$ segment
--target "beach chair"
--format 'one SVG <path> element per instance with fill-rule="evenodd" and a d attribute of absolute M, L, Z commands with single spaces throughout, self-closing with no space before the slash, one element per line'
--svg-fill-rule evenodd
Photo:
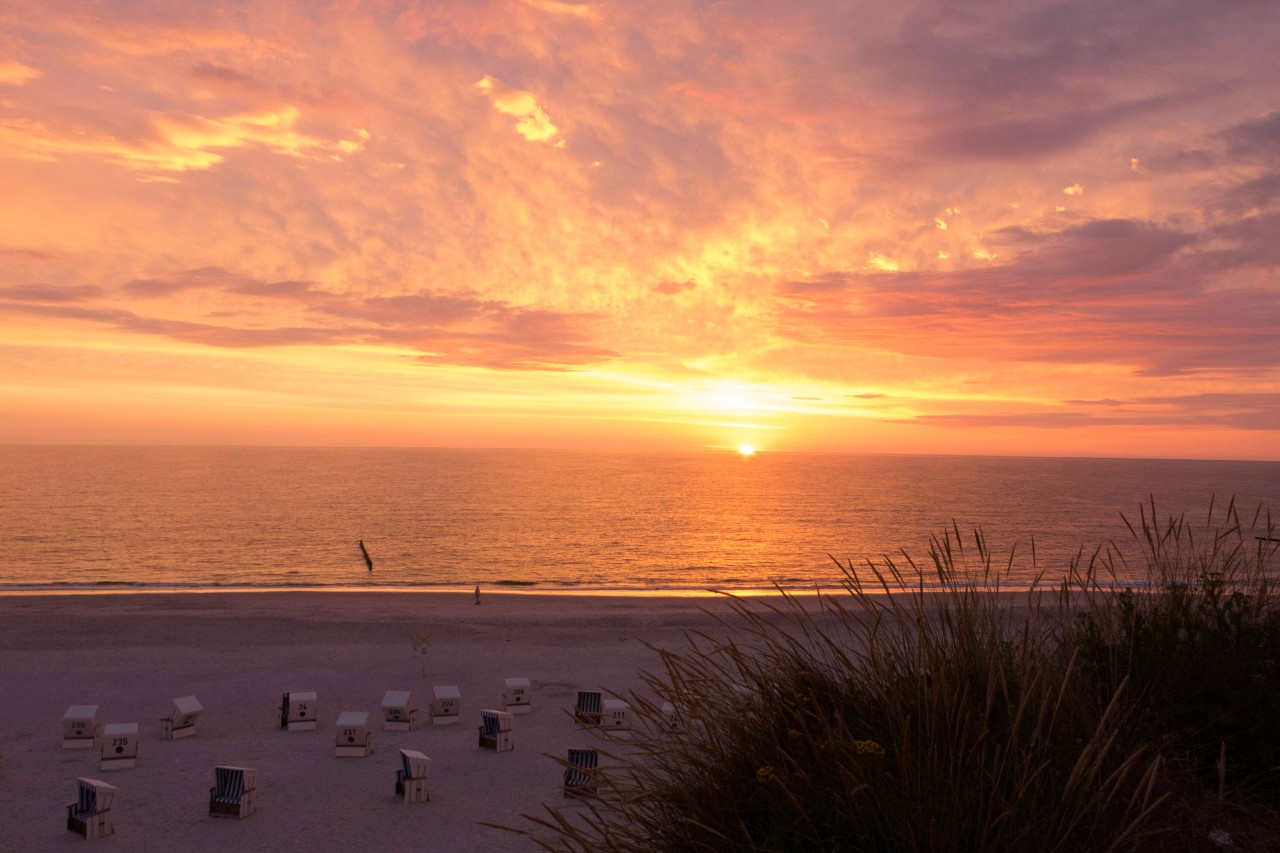
<path fill-rule="evenodd" d="M 531 712 L 531 691 L 529 678 L 517 677 L 504 679 L 504 701 L 505 709 L 508 713 L 519 714 L 527 714 Z"/>
<path fill-rule="evenodd" d="M 138 762 L 138 723 L 119 723 L 117 724 L 108 724 L 103 727 L 100 752 L 100 769 L 104 771 L 131 768 L 136 767 Z"/>
<path fill-rule="evenodd" d="M 680 726 L 680 721 L 678 713 L 671 702 L 663 702 L 661 709 L 662 719 L 670 729 L 678 729 Z"/>
<path fill-rule="evenodd" d="M 586 691 L 578 690 L 574 714 L 575 721 L 582 726 L 600 726 L 603 700 L 600 691 Z"/>
<path fill-rule="evenodd" d="M 460 692 L 457 686 L 434 686 L 433 691 L 433 701 L 431 707 L 431 721 L 433 725 L 454 724 L 460 721 Z"/>
<path fill-rule="evenodd" d="M 602 705 L 600 726 L 605 729 L 616 730 L 626 730 L 630 728 L 630 707 L 628 703 L 622 700 L 614 699 L 604 699 Z"/>
<path fill-rule="evenodd" d="M 98 745 L 101 734 L 101 727 L 98 722 L 98 705 L 71 705 L 63 716 L 63 749 L 92 748 Z"/>
<path fill-rule="evenodd" d="M 209 816 L 244 818 L 249 816 L 255 812 L 256 769 L 230 766 L 215 766 L 215 785 L 210 789 Z"/>
<path fill-rule="evenodd" d="M 402 796 L 405 803 L 426 802 L 430 800 L 426 786 L 426 777 L 431 762 L 429 758 L 419 751 L 404 749 L 400 749 L 401 768 L 396 771 L 396 794 Z"/>
<path fill-rule="evenodd" d="M 384 695 L 381 705 L 384 717 L 384 731 L 411 731 L 419 709 L 410 705 L 410 691 L 387 691 Z"/>
<path fill-rule="evenodd" d="M 512 714 L 493 710 L 481 710 L 482 723 L 479 729 L 479 746 L 501 752 L 514 749 L 511 737 Z"/>
<path fill-rule="evenodd" d="M 168 716 L 161 718 L 162 728 L 162 739 L 181 739 L 192 735 L 196 733 L 195 725 L 203 710 L 202 706 L 195 696 L 185 696 L 172 699 L 172 708 Z"/>
<path fill-rule="evenodd" d="M 316 693 L 312 691 L 292 691 L 283 694 L 280 715 L 280 727 L 290 731 L 308 731 L 317 729 L 318 703 Z"/>
<path fill-rule="evenodd" d="M 368 726 L 369 713 L 361 711 L 343 711 L 339 715 L 336 725 L 335 736 L 335 757 L 361 757 L 369 755 L 372 751 L 371 733 Z"/>
<path fill-rule="evenodd" d="M 83 836 L 87 839 L 94 839 L 113 834 L 114 828 L 111 810 L 115 796 L 118 791 L 116 787 L 95 779 L 83 777 L 77 779 L 78 789 L 78 801 L 67 805 L 67 829 Z"/>
<path fill-rule="evenodd" d="M 568 767 L 564 770 L 563 792 L 566 797 L 573 796 L 594 795 L 597 787 L 596 772 L 598 765 L 598 752 L 591 748 L 569 748 L 568 753 Z"/>

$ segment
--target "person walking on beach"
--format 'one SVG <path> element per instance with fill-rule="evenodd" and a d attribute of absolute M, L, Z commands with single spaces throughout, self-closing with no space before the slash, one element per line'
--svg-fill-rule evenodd
<path fill-rule="evenodd" d="M 478 605 L 481 603 L 480 596 L 480 589 L 477 584 L 474 591 L 475 604 Z"/>

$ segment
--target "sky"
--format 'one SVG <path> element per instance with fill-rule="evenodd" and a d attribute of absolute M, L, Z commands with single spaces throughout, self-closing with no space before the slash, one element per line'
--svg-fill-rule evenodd
<path fill-rule="evenodd" d="M 324 445 L 696 450 L 753 446 L 762 451 L 1280 459 L 1280 15 L 1276 2 L 948 0 L 560 2 L 556 0 L 0 2 L 0 442 Z"/>

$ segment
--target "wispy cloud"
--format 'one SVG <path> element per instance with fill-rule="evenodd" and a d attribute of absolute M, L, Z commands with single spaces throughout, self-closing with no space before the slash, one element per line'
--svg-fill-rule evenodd
<path fill-rule="evenodd" d="M 306 376 L 321 352 L 396 388 L 401 372 L 489 371 L 546 404 L 588 372 L 609 386 L 608 405 L 624 408 L 630 388 L 711 378 L 767 384 L 780 400 L 807 401 L 804 416 L 928 424 L 974 435 L 1041 423 L 1088 429 L 1271 430 L 1267 398 L 1280 390 L 1280 247 L 1280 71 L 1272 59 L 1280 25 L 1263 0 L 1126 4 L 796 2 L 614 4 L 565 0 L 440 0 L 428 4 L 247 2 L 227 10 L 183 0 L 170 4 L 90 4 L 71 17 L 46 4 L 0 14 L 0 173 L 9 201 L 0 230 L 0 315 L 18 346 L 93 332 L 94 346 L 207 348 L 210 357 L 269 350 L 280 370 Z M 789 436 L 801 447 L 813 422 L 797 419 Z M 190 381 L 214 381 L 209 360 Z M 234 387 L 239 366 L 217 380 Z"/>

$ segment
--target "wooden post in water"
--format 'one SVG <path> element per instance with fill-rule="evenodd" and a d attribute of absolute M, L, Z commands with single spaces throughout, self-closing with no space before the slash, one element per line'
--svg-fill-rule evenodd
<path fill-rule="evenodd" d="M 373 572 L 373 564 L 370 556 L 364 544 L 363 540 L 359 540 L 359 546 L 367 566 L 369 572 Z"/>

